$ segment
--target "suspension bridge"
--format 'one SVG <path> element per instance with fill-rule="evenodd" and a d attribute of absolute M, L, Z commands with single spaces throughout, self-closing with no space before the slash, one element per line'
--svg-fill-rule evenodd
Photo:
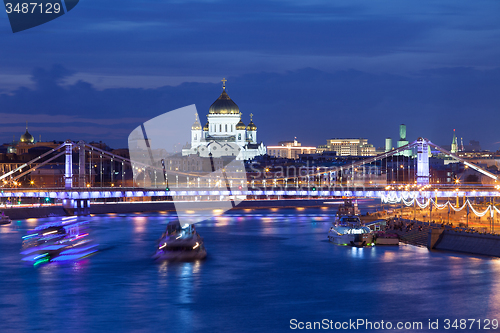
<path fill-rule="evenodd" d="M 69 140 L 8 172 L 0 175 L 0 200 L 9 198 L 13 201 L 48 200 L 61 202 L 64 207 L 73 208 L 77 211 L 87 212 L 92 201 L 129 201 L 135 198 L 154 198 L 158 200 L 189 200 L 194 201 L 221 200 L 225 198 L 254 199 L 273 198 L 277 199 L 294 198 L 298 199 L 325 198 L 377 198 L 387 203 L 400 203 L 408 206 L 417 205 L 422 208 L 432 205 L 438 209 L 444 208 L 436 202 L 438 198 L 449 198 L 447 205 L 456 209 L 462 209 L 466 206 L 458 207 L 458 198 L 464 198 L 464 205 L 472 205 L 466 198 L 484 197 L 492 200 L 499 196 L 499 176 L 487 170 L 467 161 L 422 137 L 406 145 L 382 154 L 342 165 L 313 168 L 309 168 L 306 174 L 272 174 L 271 179 L 265 169 L 259 177 L 252 177 L 250 172 L 240 172 L 238 176 L 225 171 L 223 164 L 219 174 L 175 169 L 165 170 L 165 166 L 140 163 L 88 144 L 82 141 L 75 143 Z M 429 159 L 429 147 L 456 163 L 475 171 L 491 180 L 491 184 L 465 184 L 461 182 L 443 183 L 432 182 Z M 29 179 L 31 173 L 63 159 L 64 161 L 63 186 L 38 188 Z M 492 214 L 499 209 L 493 204 L 487 210 Z M 402 156 L 403 152 L 412 150 L 412 157 Z M 451 202 L 457 197 L 457 203 L 454 207 Z M 476 211 L 479 215 L 488 213 Z M 212 161 L 212 171 L 216 171 Z"/>

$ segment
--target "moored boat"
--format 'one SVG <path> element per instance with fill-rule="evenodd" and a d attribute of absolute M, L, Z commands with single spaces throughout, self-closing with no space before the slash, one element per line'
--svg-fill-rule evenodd
<path fill-rule="evenodd" d="M 353 199 L 345 199 L 343 204 L 339 205 L 337 213 L 337 215 L 339 219 L 343 216 L 358 216 L 360 213 L 357 202 L 352 200 Z"/>
<path fill-rule="evenodd" d="M 373 242 L 373 235 L 370 228 L 363 226 L 359 217 L 355 216 L 342 216 L 339 221 L 335 222 L 329 231 L 328 236 L 329 241 L 335 244 L 342 245 L 361 247 L 367 246 L 371 246 L 375 245 Z"/>

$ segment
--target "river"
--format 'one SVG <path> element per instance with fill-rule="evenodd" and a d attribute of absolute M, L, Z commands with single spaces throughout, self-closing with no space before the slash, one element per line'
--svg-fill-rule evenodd
<path fill-rule="evenodd" d="M 60 264 L 51 263 L 34 266 L 20 262 L 21 237 L 38 225 L 55 218 L 21 220 L 0 228 L 0 274 L 2 281 L 0 288 L 0 332 L 98 332 L 281 332 L 300 331 L 299 326 L 326 320 L 333 326 L 355 320 L 390 323 L 422 322 L 423 326 L 419 332 L 451 331 L 445 329 L 446 319 L 480 319 L 470 331 L 484 332 L 476 328 L 487 319 L 500 319 L 500 260 L 447 253 L 433 252 L 414 246 L 359 248 L 336 246 L 325 240 L 335 209 L 330 208 L 237 210 L 197 225 L 197 230 L 204 239 L 208 254 L 207 260 L 187 263 L 158 263 L 151 260 L 156 241 L 173 215 L 165 213 L 119 215 L 113 214 L 88 217 L 93 238 L 99 243 L 99 252 L 79 262 Z M 438 323 L 438 330 L 429 330 L 429 321 Z M 357 330 L 372 331 L 363 326 Z"/>

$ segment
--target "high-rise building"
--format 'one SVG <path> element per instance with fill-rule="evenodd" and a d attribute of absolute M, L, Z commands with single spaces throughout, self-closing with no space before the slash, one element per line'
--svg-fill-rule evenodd
<path fill-rule="evenodd" d="M 392 138 L 389 137 L 385 139 L 385 152 L 387 152 L 393 149 L 392 144 Z"/>
<path fill-rule="evenodd" d="M 409 143 L 406 137 L 406 126 L 405 124 L 401 124 L 399 130 L 400 138 L 397 143 L 397 147 L 399 148 L 408 144 Z M 403 151 L 397 155 L 407 156 L 411 156 L 412 155 L 412 151 L 408 149 Z"/>
<path fill-rule="evenodd" d="M 457 139 L 455 132 L 455 129 L 453 129 L 453 137 L 451 147 L 451 153 L 456 154 L 458 152 L 458 148 Z"/>

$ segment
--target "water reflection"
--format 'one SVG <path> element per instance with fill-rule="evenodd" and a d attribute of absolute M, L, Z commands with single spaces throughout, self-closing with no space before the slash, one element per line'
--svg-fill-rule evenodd
<path fill-rule="evenodd" d="M 134 225 L 134 232 L 140 234 L 145 232 L 146 230 L 147 222 L 148 218 L 144 216 L 140 216 L 138 217 L 132 217 L 132 221 Z"/>
<path fill-rule="evenodd" d="M 10 225 L 0 225 L 0 233 L 7 233 L 11 232 L 12 228 L 12 226 Z"/>
<path fill-rule="evenodd" d="M 193 282 L 193 263 L 187 262 L 182 264 L 180 281 L 179 296 L 179 302 L 182 304 L 188 304 L 192 302 Z"/>
<path fill-rule="evenodd" d="M 371 248 L 360 248 L 356 247 L 352 246 L 354 247 L 348 247 L 349 251 L 350 249 L 351 257 L 358 259 L 360 259 L 364 258 L 365 254 L 365 250 L 371 250 Z"/>
<path fill-rule="evenodd" d="M 217 216 L 213 218 L 216 221 L 215 226 L 220 227 L 226 226 L 230 225 L 233 220 L 233 218 L 229 216 Z"/>
<path fill-rule="evenodd" d="M 384 251 L 380 258 L 381 261 L 386 262 L 393 262 L 396 258 L 396 253 L 393 251 L 387 250 L 385 251 Z"/>
<path fill-rule="evenodd" d="M 159 215 L 97 216 L 91 220 L 101 233 L 106 251 L 76 263 L 26 267 L 19 263 L 20 238 L 26 232 L 19 230 L 0 234 L 0 246 L 3 250 L 0 271 L 3 281 L 2 298 L 5 302 L 0 331 L 13 331 L 11 327 L 20 327 L 20 331 L 62 330 L 58 323 L 64 322 L 66 331 L 119 331 L 213 332 L 288 331 L 283 325 L 291 314 L 314 320 L 318 315 L 347 320 L 353 316 L 377 316 L 383 319 L 415 320 L 416 316 L 437 316 L 482 318 L 496 316 L 500 311 L 500 261 L 439 253 L 411 246 L 360 248 L 336 246 L 325 241 L 331 215 L 319 209 L 297 213 L 296 209 L 276 211 L 236 211 L 196 225 L 209 249 L 209 260 L 189 262 L 152 262 L 150 258 L 156 241 L 165 228 L 165 223 L 174 216 Z M 23 221 L 21 226 L 25 231 L 48 220 Z"/>
<path fill-rule="evenodd" d="M 28 218 L 30 219 L 26 219 L 25 221 L 31 229 L 32 228 L 33 228 L 38 224 L 39 220 L 40 219 L 34 218 Z"/>

